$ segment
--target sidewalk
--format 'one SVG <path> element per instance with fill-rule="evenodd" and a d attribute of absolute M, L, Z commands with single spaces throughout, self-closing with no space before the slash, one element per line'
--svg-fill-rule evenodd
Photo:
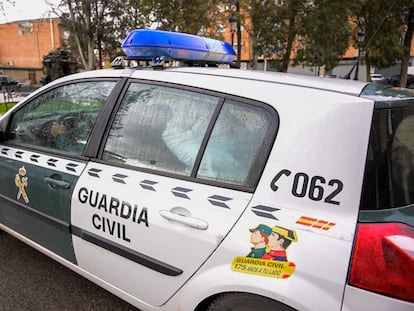
<path fill-rule="evenodd" d="M 11 96 L 8 101 L 9 102 L 19 102 L 25 98 L 27 96 L 19 95 L 21 94 L 17 94 L 12 96 Z M 4 96 L 0 96 L 0 104 L 4 104 L 6 102 L 6 98 Z"/>
<path fill-rule="evenodd" d="M 5 105 L 10 105 L 5 107 L 7 110 L 14 106 L 17 102 L 18 103 L 24 99 L 28 94 L 12 94 L 12 96 L 11 97 L 7 97 L 0 93 L 0 106 Z M 4 109 L 2 109 L 3 112 L 0 112 L 0 117 L 4 114 Z"/>

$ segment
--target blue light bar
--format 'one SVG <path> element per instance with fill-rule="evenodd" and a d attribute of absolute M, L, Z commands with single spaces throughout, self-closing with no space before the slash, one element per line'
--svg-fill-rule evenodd
<path fill-rule="evenodd" d="M 124 41 L 121 47 L 129 59 L 147 59 L 154 60 L 158 58 L 163 57 L 174 60 L 190 61 L 199 62 L 230 63 L 234 61 L 236 54 L 231 45 L 224 41 L 189 34 L 157 30 L 143 29 L 139 29 L 131 32 Z"/>

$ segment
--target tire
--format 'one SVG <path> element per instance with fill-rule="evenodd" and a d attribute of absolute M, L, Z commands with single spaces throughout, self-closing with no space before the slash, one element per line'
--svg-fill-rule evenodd
<path fill-rule="evenodd" d="M 220 295 L 211 302 L 206 311 L 252 311 L 256 310 L 271 311 L 294 311 L 295 309 L 274 300 L 265 297 L 252 294 L 244 293 L 226 293 Z"/>

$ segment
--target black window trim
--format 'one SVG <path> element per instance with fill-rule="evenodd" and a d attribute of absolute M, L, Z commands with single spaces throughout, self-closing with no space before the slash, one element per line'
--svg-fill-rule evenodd
<path fill-rule="evenodd" d="M 126 78 L 127 81 L 123 84 L 122 90 L 118 94 L 116 102 L 111 110 L 111 114 L 106 123 L 104 132 L 101 132 L 101 140 L 99 146 L 99 150 L 94 161 L 103 164 L 157 175 L 179 179 L 186 181 L 192 182 L 246 192 L 253 193 L 258 185 L 269 156 L 274 144 L 279 129 L 280 121 L 279 115 L 275 108 L 264 102 L 257 101 L 252 99 L 201 88 L 168 82 L 135 78 Z M 171 88 L 193 92 L 207 95 L 214 96 L 220 99 L 207 130 L 195 162 L 193 170 L 190 176 L 182 175 L 163 171 L 107 161 L 102 159 L 104 149 L 109 133 L 117 112 L 120 108 L 123 99 L 129 87 L 132 83 L 137 83 Z M 271 127 L 268 131 L 268 135 L 266 135 L 264 143 L 259 153 L 264 159 L 255 161 L 252 169 L 259 170 L 257 179 L 252 187 L 224 182 L 199 178 L 194 175 L 197 171 L 210 136 L 221 109 L 226 101 L 232 101 L 243 104 L 260 107 L 265 110 L 268 111 L 274 122 L 269 124 Z M 98 145 L 95 140 L 94 146 Z"/>
<path fill-rule="evenodd" d="M 127 78 L 117 78 L 117 82 L 102 108 L 97 118 L 97 121 L 93 128 L 92 128 L 90 136 L 84 151 L 84 155 L 89 158 L 97 158 L 98 156 L 103 133 L 105 132 L 110 120 L 112 115 L 116 115 L 113 112 L 118 101 L 121 96 L 121 93 L 125 86 L 128 80 Z"/>
<path fill-rule="evenodd" d="M 219 102 L 216 107 L 215 111 L 213 113 L 207 128 L 201 144 L 200 147 L 199 151 L 197 154 L 190 177 L 194 178 L 198 178 L 196 177 L 198 171 L 203 157 L 213 130 L 215 124 L 221 111 L 224 104 L 224 98 L 220 98 Z"/>

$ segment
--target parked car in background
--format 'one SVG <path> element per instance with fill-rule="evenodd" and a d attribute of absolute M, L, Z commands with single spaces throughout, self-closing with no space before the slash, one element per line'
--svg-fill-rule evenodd
<path fill-rule="evenodd" d="M 21 84 L 19 81 L 15 80 L 12 78 L 8 76 L 4 75 L 0 75 L 0 89 L 11 88 L 16 88 L 20 86 Z"/>
<path fill-rule="evenodd" d="M 381 82 L 385 80 L 385 78 L 382 74 L 378 73 L 373 73 L 371 74 L 370 75 L 371 81 L 376 82 Z"/>
<path fill-rule="evenodd" d="M 397 74 L 399 75 L 394 75 L 389 78 L 388 79 L 388 83 L 394 86 L 400 86 L 400 77 L 401 75 Z M 414 89 L 414 75 L 410 74 L 408 74 L 407 77 L 407 82 L 405 87 L 412 89 Z"/>

